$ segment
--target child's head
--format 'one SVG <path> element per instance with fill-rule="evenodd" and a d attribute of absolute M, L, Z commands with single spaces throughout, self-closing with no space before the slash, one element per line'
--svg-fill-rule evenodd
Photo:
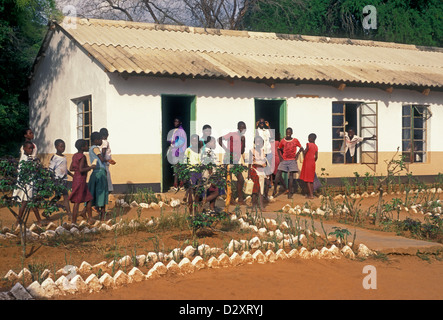
<path fill-rule="evenodd" d="M 107 129 L 105 128 L 101 128 L 103 129 L 100 129 L 99 133 L 101 134 L 102 138 L 103 139 L 107 139 L 109 135 L 109 133 Z"/>
<path fill-rule="evenodd" d="M 32 153 L 34 149 L 34 145 L 33 143 L 29 141 L 25 141 L 22 146 L 23 146 L 23 150 L 24 154 L 28 156 L 32 155 Z"/>
<path fill-rule="evenodd" d="M 215 149 L 216 147 L 216 139 L 214 137 L 210 136 L 208 139 L 208 143 L 207 141 L 206 146 L 210 148 L 211 149 Z"/>
<path fill-rule="evenodd" d="M 317 137 L 315 133 L 311 133 L 310 135 L 309 133 L 308 140 L 310 143 L 315 143 L 315 141 Z"/>
<path fill-rule="evenodd" d="M 246 125 L 243 121 L 239 121 L 237 125 L 238 132 L 239 130 L 241 134 L 244 134 L 246 131 Z"/>
<path fill-rule="evenodd" d="M 174 121 L 174 127 L 177 128 L 182 124 L 181 120 L 179 118 L 175 118 Z"/>
<path fill-rule="evenodd" d="M 352 139 L 353 138 L 355 134 L 355 130 L 352 128 L 351 127 L 348 131 L 348 136 Z"/>
<path fill-rule="evenodd" d="M 206 124 L 207 125 L 204 125 L 202 129 L 203 135 L 203 136 L 207 137 L 211 135 L 212 133 L 212 129 L 210 125 Z"/>
<path fill-rule="evenodd" d="M 25 139 L 29 141 L 34 139 L 34 132 L 29 128 L 25 128 L 23 131 L 23 135 L 25 138 Z"/>
<path fill-rule="evenodd" d="M 260 118 L 258 122 L 258 126 L 261 130 L 262 129 L 266 126 L 266 123 L 264 118 Z"/>
<path fill-rule="evenodd" d="M 102 135 L 98 132 L 92 132 L 91 137 L 91 143 L 94 145 L 101 145 L 102 143 Z"/>
<path fill-rule="evenodd" d="M 290 138 L 292 136 L 293 132 L 292 128 L 290 127 L 289 126 L 286 130 L 286 137 Z"/>
<path fill-rule="evenodd" d="M 254 144 L 256 149 L 261 149 L 264 145 L 264 141 L 262 137 L 260 136 L 255 136 L 254 140 Z"/>
<path fill-rule="evenodd" d="M 192 134 L 190 138 L 190 143 L 191 147 L 198 147 L 199 143 L 199 136 L 196 134 Z"/>
<path fill-rule="evenodd" d="M 54 145 L 58 154 L 62 154 L 65 150 L 65 142 L 61 139 L 56 139 L 54 143 Z"/>
<path fill-rule="evenodd" d="M 82 139 L 79 139 L 75 142 L 75 146 L 79 153 L 82 153 L 87 150 L 88 146 L 88 144 L 86 140 Z"/>

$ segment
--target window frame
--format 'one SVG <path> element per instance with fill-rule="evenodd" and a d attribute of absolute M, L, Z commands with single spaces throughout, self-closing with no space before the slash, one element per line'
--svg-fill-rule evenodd
<path fill-rule="evenodd" d="M 429 105 L 407 104 L 402 106 L 402 156 L 405 162 L 410 163 L 427 163 L 428 121 L 430 117 L 431 113 L 429 109 Z M 405 145 L 411 146 L 415 146 L 417 142 L 422 145 L 422 150 L 405 150 Z M 422 124 L 421 128 L 416 127 L 416 120 L 421 120 Z M 422 138 L 416 138 L 415 132 L 420 130 Z M 418 108 L 424 108 L 420 112 Z M 416 117 L 415 112 L 416 110 L 418 114 Z M 408 133 L 406 137 L 404 133 Z M 416 160 L 421 158 L 421 161 Z"/>
<path fill-rule="evenodd" d="M 83 139 L 87 141 L 89 146 L 91 145 L 90 136 L 93 131 L 92 126 L 92 96 L 91 95 L 78 98 L 71 100 L 75 103 L 76 121 L 76 125 L 77 139 Z"/>

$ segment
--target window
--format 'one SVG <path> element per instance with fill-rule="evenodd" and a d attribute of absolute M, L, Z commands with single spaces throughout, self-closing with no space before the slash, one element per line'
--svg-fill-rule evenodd
<path fill-rule="evenodd" d="M 377 126 L 377 103 L 373 102 L 366 103 L 334 102 L 332 104 L 332 163 L 360 163 L 368 165 L 376 165 L 378 161 Z M 354 141 L 358 141 L 358 143 L 354 143 L 346 147 L 346 136 L 355 135 Z M 345 153 L 346 150 L 350 150 L 348 154 Z"/>
<path fill-rule="evenodd" d="M 91 96 L 90 96 L 74 100 L 77 108 L 77 139 L 84 139 L 88 141 L 88 145 L 90 145 L 90 137 L 92 130 L 92 117 L 91 100 Z"/>
<path fill-rule="evenodd" d="M 430 116 L 430 111 L 428 110 L 428 106 L 418 105 L 404 105 L 402 111 L 402 154 L 406 162 L 415 163 L 421 163 L 426 162 L 426 148 L 427 126 L 427 120 Z"/>

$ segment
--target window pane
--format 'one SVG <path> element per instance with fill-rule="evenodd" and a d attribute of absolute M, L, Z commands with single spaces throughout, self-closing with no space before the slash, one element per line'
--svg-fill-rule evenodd
<path fill-rule="evenodd" d="M 337 152 L 333 152 L 333 153 L 332 157 L 333 155 L 332 163 L 344 163 L 344 158 L 342 154 Z"/>
<path fill-rule="evenodd" d="M 411 121 L 410 117 L 403 117 L 402 120 L 402 126 L 405 128 L 409 128 L 411 125 Z"/>
<path fill-rule="evenodd" d="M 408 105 L 404 106 L 403 107 L 402 114 L 406 116 L 406 115 L 410 115 L 411 113 L 410 114 L 411 107 Z"/>
<path fill-rule="evenodd" d="M 79 127 L 83 126 L 83 114 L 81 113 L 77 115 L 77 126 Z"/>
<path fill-rule="evenodd" d="M 343 140 L 333 140 L 333 151 L 340 151 L 342 146 L 344 142 Z"/>
<path fill-rule="evenodd" d="M 341 126 L 341 128 L 344 124 L 344 117 L 341 115 L 333 115 L 332 118 L 332 125 L 335 126 Z"/>
<path fill-rule="evenodd" d="M 414 130 L 414 139 L 416 139 L 423 140 L 424 136 L 423 134 L 423 130 Z"/>
<path fill-rule="evenodd" d="M 411 147 L 411 142 L 408 140 L 403 140 L 402 143 L 402 150 L 405 151 L 410 151 Z"/>
<path fill-rule="evenodd" d="M 77 139 L 83 139 L 83 127 L 78 127 L 77 130 Z"/>
<path fill-rule="evenodd" d="M 409 129 L 403 129 L 402 132 L 402 139 L 410 139 L 411 137 L 411 130 Z"/>
<path fill-rule="evenodd" d="M 87 112 L 89 111 L 89 105 L 90 101 L 89 100 L 85 100 L 84 102 L 83 100 L 84 106 L 84 111 Z"/>
<path fill-rule="evenodd" d="M 83 102 L 78 102 L 77 105 L 77 112 L 78 114 L 83 113 Z"/>
<path fill-rule="evenodd" d="M 332 106 L 332 112 L 335 113 L 341 113 L 342 115 L 343 111 L 343 106 L 345 106 L 341 103 L 333 103 Z"/>
<path fill-rule="evenodd" d="M 90 124 L 89 117 L 89 113 L 85 113 L 84 116 L 84 124 L 85 126 Z"/>

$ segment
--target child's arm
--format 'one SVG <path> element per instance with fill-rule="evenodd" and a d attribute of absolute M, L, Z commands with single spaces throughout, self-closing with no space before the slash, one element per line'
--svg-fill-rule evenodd
<path fill-rule="evenodd" d="M 315 156 L 315 161 L 317 161 L 318 157 L 318 151 L 316 151 Z"/>
<path fill-rule="evenodd" d="M 82 172 L 87 172 L 96 167 L 95 165 L 89 166 L 88 166 L 86 161 L 86 157 L 82 157 L 79 164 L 79 172 L 84 173 Z"/>

